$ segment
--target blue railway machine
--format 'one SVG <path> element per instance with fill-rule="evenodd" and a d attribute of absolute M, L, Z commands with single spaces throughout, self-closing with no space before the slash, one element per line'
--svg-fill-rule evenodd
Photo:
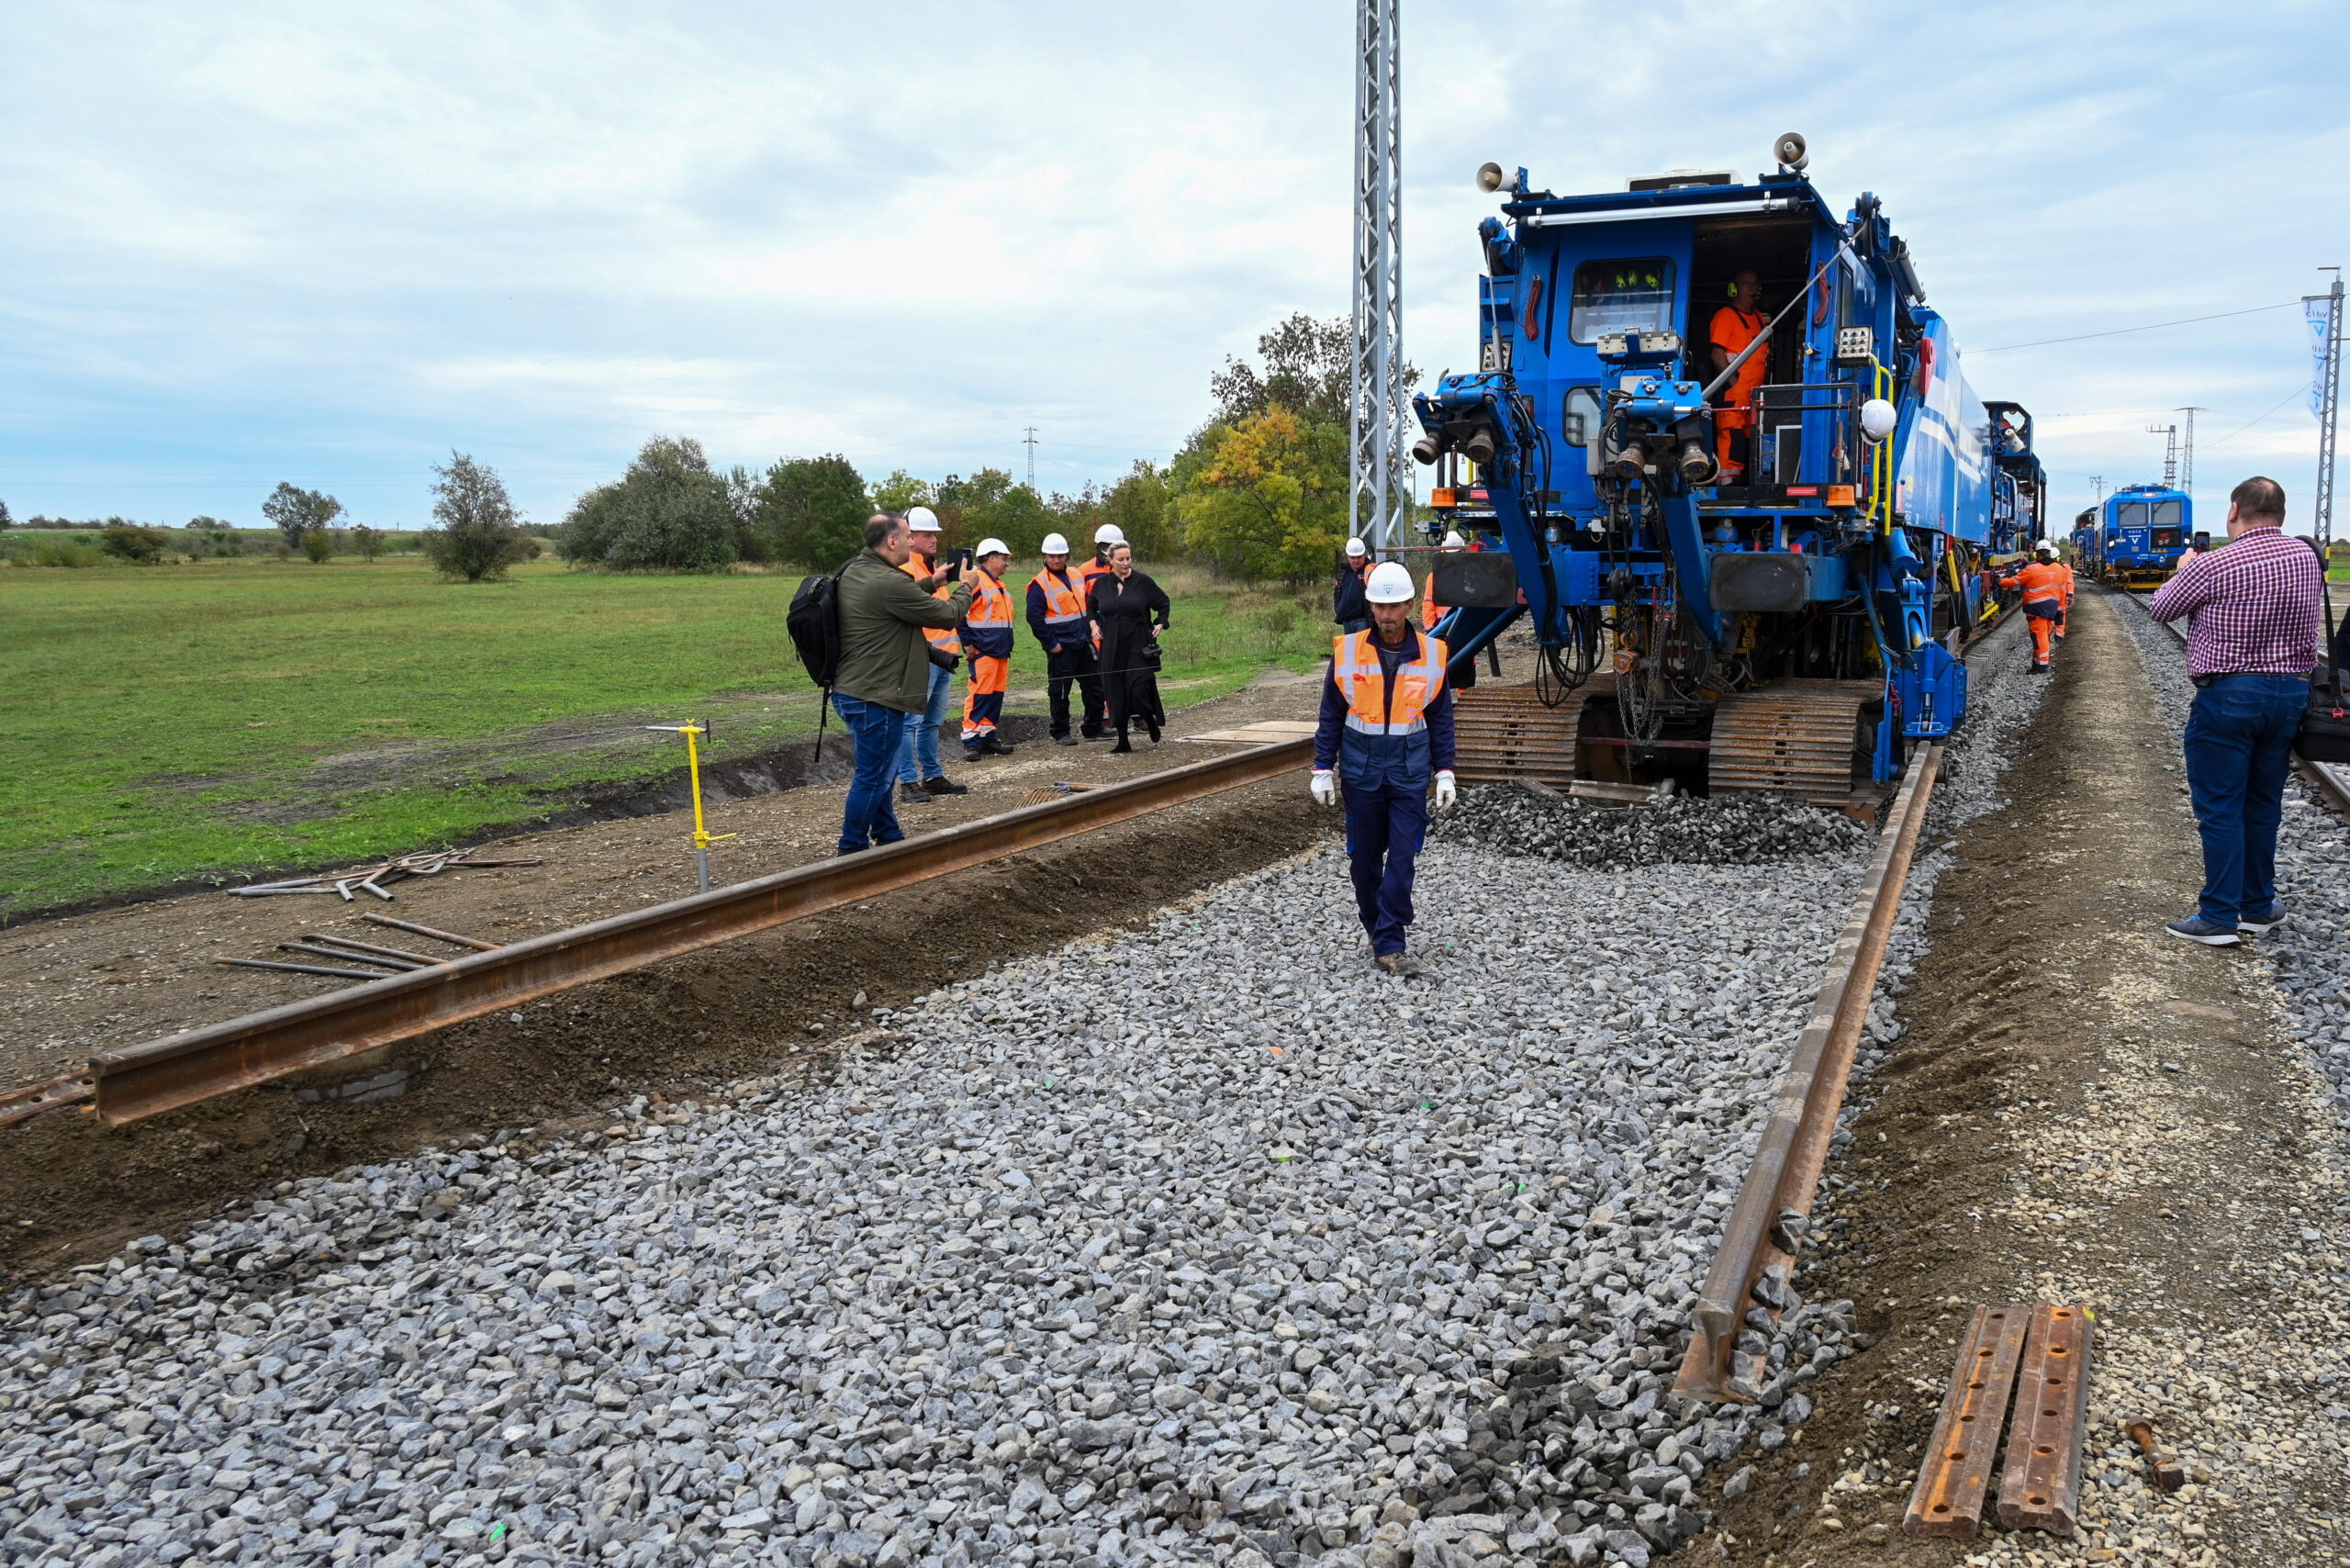
<path fill-rule="evenodd" d="M 1873 194 L 1841 217 L 1806 178 L 1803 139 L 1790 133 L 1774 147 L 1779 168 L 1747 185 L 1722 172 L 1634 179 L 1626 191 L 1559 196 L 1487 163 L 1478 183 L 1501 197 L 1501 214 L 1481 223 L 1480 365 L 1416 398 L 1418 461 L 1434 465 L 1432 529 L 1473 532 L 1476 552 L 1439 556 L 1434 582 L 1460 696 L 1462 778 L 1677 783 L 1694 790 L 1774 790 L 1867 815 L 1900 774 L 1908 745 L 1947 735 L 1964 716 L 1967 676 L 1953 653 L 1994 614 L 1988 571 L 2040 538 L 2044 478 L 2023 408 L 1980 401 L 1964 381 L 1951 326 L 1928 305 L 1913 260 Z M 1475 655 L 1519 622 L 1530 622 L 1538 664 L 1531 682 L 1473 689 Z M 1717 314 L 1742 308 L 1726 335 L 1751 347 L 1717 354 Z"/>
<path fill-rule="evenodd" d="M 2136 485 L 2124 487 L 2077 517 L 2073 540 L 2076 559 L 2084 564 L 2087 574 L 2109 585 L 2132 589 L 2157 587 L 2170 577 L 2192 538 L 2192 500 L 2186 492 L 2162 485 Z"/>

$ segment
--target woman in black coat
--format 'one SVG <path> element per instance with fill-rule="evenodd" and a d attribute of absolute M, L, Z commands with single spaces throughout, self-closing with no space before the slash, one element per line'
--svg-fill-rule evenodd
<path fill-rule="evenodd" d="M 1098 658 L 1107 700 L 1108 719 L 1117 729 L 1116 752 L 1132 752 L 1128 735 L 1129 721 L 1140 720 L 1156 745 L 1166 719 L 1156 681 L 1157 633 L 1169 625 L 1169 598 L 1151 577 L 1134 569 L 1131 547 L 1121 543 L 1111 550 L 1110 571 L 1095 576 L 1088 588 L 1088 607 L 1099 642 Z"/>

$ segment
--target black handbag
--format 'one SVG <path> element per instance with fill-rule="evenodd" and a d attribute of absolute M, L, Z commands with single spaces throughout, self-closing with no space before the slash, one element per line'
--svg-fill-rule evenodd
<path fill-rule="evenodd" d="M 2325 588 L 2325 643 L 2321 652 L 2322 662 L 2311 682 L 2307 704 L 2293 748 L 2305 762 L 2350 766 L 2350 679 L 2339 665 L 2329 662 L 2335 629 L 2328 581 Z M 2321 556 L 2321 574 L 2326 572 L 2326 561 Z"/>
<path fill-rule="evenodd" d="M 1154 673 L 1158 672 L 1163 668 L 1163 658 L 1161 645 L 1155 637 L 1142 644 L 1138 657 L 1138 668 Z"/>

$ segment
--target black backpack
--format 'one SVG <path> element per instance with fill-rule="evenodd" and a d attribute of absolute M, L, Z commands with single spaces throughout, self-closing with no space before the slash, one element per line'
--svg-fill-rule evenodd
<path fill-rule="evenodd" d="M 837 677 L 842 641 L 839 617 L 838 581 L 844 567 L 829 575 L 811 575 L 802 579 L 787 613 L 787 629 L 804 668 L 820 689 L 829 693 Z"/>

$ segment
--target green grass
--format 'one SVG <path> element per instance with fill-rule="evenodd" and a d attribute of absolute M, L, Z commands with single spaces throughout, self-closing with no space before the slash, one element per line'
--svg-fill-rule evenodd
<path fill-rule="evenodd" d="M 583 784 L 655 776 L 682 763 L 680 743 L 636 725 L 710 716 L 722 757 L 763 749 L 813 731 L 817 697 L 793 658 L 782 622 L 797 577 L 783 576 L 650 577 L 572 573 L 551 562 L 519 568 L 509 584 L 441 584 L 420 560 L 386 558 L 375 563 L 236 560 L 167 566 L 0 571 L 0 917 L 196 877 L 334 864 L 431 846 L 558 807 Z M 1177 573 L 1165 678 L 1170 701 L 1193 701 L 1234 689 L 1270 665 L 1304 669 L 1328 646 L 1319 593 L 1238 592 Z M 1023 627 L 1013 667 L 1014 690 L 1041 685 L 1043 660 Z"/>

